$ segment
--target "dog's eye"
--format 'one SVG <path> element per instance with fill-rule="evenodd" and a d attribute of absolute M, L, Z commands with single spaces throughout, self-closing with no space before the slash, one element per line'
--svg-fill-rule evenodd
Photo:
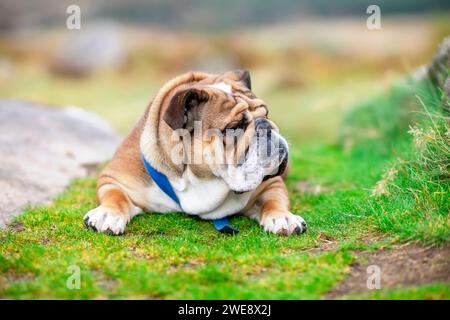
<path fill-rule="evenodd" d="M 245 117 L 243 117 L 239 122 L 236 128 L 245 130 L 248 124 L 248 123 Z"/>
<path fill-rule="evenodd" d="M 241 120 L 232 122 L 228 125 L 226 127 L 224 131 L 225 131 L 228 129 L 235 130 L 239 129 L 244 130 L 247 128 L 248 124 L 248 123 L 245 117 L 241 117 L 243 118 Z"/>

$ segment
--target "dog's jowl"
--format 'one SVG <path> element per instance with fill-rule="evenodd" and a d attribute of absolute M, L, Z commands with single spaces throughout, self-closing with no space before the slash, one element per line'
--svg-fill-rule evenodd
<path fill-rule="evenodd" d="M 88 212 L 84 218 L 85 224 L 97 231 L 118 235 L 123 233 L 128 222 L 136 215 L 142 212 L 169 212 L 180 211 L 206 219 L 217 219 L 236 214 L 243 214 L 256 219 L 264 230 L 279 234 L 298 234 L 306 231 L 306 223 L 301 217 L 290 212 L 289 196 L 283 179 L 288 165 L 288 145 L 276 126 L 268 117 L 268 109 L 263 100 L 256 97 L 251 90 L 249 72 L 238 70 L 219 75 L 191 72 L 180 76 L 166 83 L 157 93 L 134 128 L 118 148 L 113 158 L 100 175 L 97 186 L 98 207 Z"/>

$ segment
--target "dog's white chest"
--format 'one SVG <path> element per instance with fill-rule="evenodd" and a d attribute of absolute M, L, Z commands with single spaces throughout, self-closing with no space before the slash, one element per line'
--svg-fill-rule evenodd
<path fill-rule="evenodd" d="M 233 193 L 222 179 L 201 180 L 192 175 L 188 171 L 183 177 L 177 181 L 170 181 L 181 203 L 181 207 L 167 195 L 154 183 L 147 191 L 148 201 L 148 206 L 147 210 L 164 213 L 166 212 L 181 211 L 191 215 L 196 215 L 206 219 L 215 219 L 234 214 L 243 209 L 248 202 L 252 192 L 237 194 Z"/>

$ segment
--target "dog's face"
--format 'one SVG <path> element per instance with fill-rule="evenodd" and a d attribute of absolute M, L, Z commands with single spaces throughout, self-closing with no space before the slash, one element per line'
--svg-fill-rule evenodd
<path fill-rule="evenodd" d="M 268 119 L 268 109 L 264 102 L 256 97 L 251 90 L 250 77 L 247 71 L 233 71 L 220 76 L 210 76 L 200 81 L 181 85 L 174 89 L 169 103 L 163 112 L 163 119 L 172 131 L 183 137 L 183 152 L 184 165 L 189 168 L 197 177 L 206 178 L 213 176 L 222 178 L 233 192 L 240 193 L 253 190 L 260 185 L 262 181 L 270 177 L 282 174 L 286 166 L 288 157 L 288 147 L 285 139 L 281 137 L 275 124 Z"/>

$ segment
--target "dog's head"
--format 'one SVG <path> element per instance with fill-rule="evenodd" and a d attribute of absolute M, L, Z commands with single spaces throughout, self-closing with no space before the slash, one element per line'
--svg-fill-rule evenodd
<path fill-rule="evenodd" d="M 268 117 L 268 109 L 265 103 L 251 91 L 251 81 L 249 72 L 238 70 L 219 75 L 205 75 L 196 81 L 187 81 L 174 86 L 167 95 L 161 104 L 160 117 L 163 120 L 159 132 L 159 139 L 165 140 L 170 137 L 171 142 L 162 143 L 166 150 L 170 146 L 170 161 L 182 166 L 184 171 L 188 167 L 197 177 L 206 178 L 214 176 L 221 178 L 226 182 L 230 189 L 238 193 L 254 190 L 262 181 L 271 177 L 282 174 L 286 167 L 288 156 L 288 147 L 285 139 L 281 137 L 276 126 Z"/>

